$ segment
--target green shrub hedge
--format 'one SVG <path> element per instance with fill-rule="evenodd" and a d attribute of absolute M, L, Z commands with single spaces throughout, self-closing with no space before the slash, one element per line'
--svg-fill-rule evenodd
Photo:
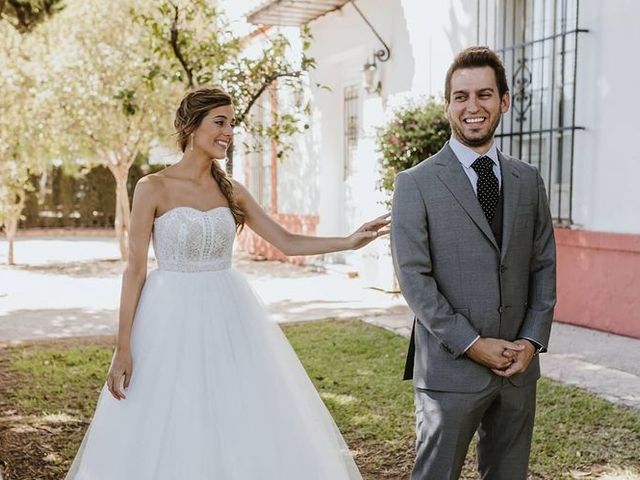
<path fill-rule="evenodd" d="M 380 162 L 381 179 L 378 187 L 390 194 L 393 190 L 394 177 L 397 173 L 413 166 L 436 153 L 441 149 L 450 136 L 450 126 L 444 114 L 444 107 L 442 103 L 431 97 L 425 100 L 410 103 L 395 111 L 393 116 L 388 124 L 378 130 L 376 141 L 377 150 L 381 153 Z"/>

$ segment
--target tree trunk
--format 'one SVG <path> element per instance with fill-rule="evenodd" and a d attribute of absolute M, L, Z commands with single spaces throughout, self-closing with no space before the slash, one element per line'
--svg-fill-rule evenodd
<path fill-rule="evenodd" d="M 122 260 L 128 261 L 128 237 L 130 218 L 130 205 L 127 187 L 128 169 L 123 169 L 119 171 L 113 171 L 116 182 L 116 194 L 115 217 L 115 231 L 118 241 Z"/>
<path fill-rule="evenodd" d="M 24 190 L 22 191 L 16 192 L 12 203 L 9 203 L 6 207 L 4 224 L 6 237 L 8 245 L 7 264 L 10 265 L 15 265 L 14 248 L 14 241 L 17 233 L 18 225 L 24 207 L 26 196 Z"/>
<path fill-rule="evenodd" d="M 17 231 L 18 222 L 20 213 L 19 212 L 17 218 L 9 218 L 5 223 L 5 233 L 8 245 L 8 249 L 7 262 L 8 265 L 15 265 L 14 252 L 14 242 Z"/>

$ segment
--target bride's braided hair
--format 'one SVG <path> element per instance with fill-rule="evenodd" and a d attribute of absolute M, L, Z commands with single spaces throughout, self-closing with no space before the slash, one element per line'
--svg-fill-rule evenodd
<path fill-rule="evenodd" d="M 177 110 L 174 122 L 177 138 L 177 142 L 182 152 L 186 150 L 191 135 L 211 109 L 222 106 L 232 105 L 232 97 L 220 87 L 202 87 L 188 93 L 182 100 Z M 237 203 L 234 194 L 233 184 L 215 159 L 211 163 L 211 173 L 229 204 L 237 228 L 241 231 L 245 222 L 245 215 Z"/>

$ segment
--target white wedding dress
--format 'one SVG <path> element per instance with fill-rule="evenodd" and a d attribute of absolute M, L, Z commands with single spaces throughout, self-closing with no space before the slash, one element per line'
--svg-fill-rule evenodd
<path fill-rule="evenodd" d="M 351 480 L 361 478 L 338 429 L 279 326 L 268 319 L 264 308 L 243 276 L 231 266 L 232 247 L 235 236 L 235 224 L 230 210 L 226 206 L 204 211 L 186 207 L 176 207 L 155 219 L 153 241 L 159 268 L 149 273 L 141 295 L 133 324 L 131 338 L 133 373 L 125 399 L 117 402 L 103 386 L 94 416 L 65 480 Z"/>

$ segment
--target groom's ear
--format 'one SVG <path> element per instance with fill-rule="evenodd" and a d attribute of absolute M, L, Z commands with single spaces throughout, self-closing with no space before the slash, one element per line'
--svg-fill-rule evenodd
<path fill-rule="evenodd" d="M 501 102 L 501 113 L 505 113 L 509 110 L 510 106 L 510 93 L 511 92 L 507 91 L 502 95 Z"/>

